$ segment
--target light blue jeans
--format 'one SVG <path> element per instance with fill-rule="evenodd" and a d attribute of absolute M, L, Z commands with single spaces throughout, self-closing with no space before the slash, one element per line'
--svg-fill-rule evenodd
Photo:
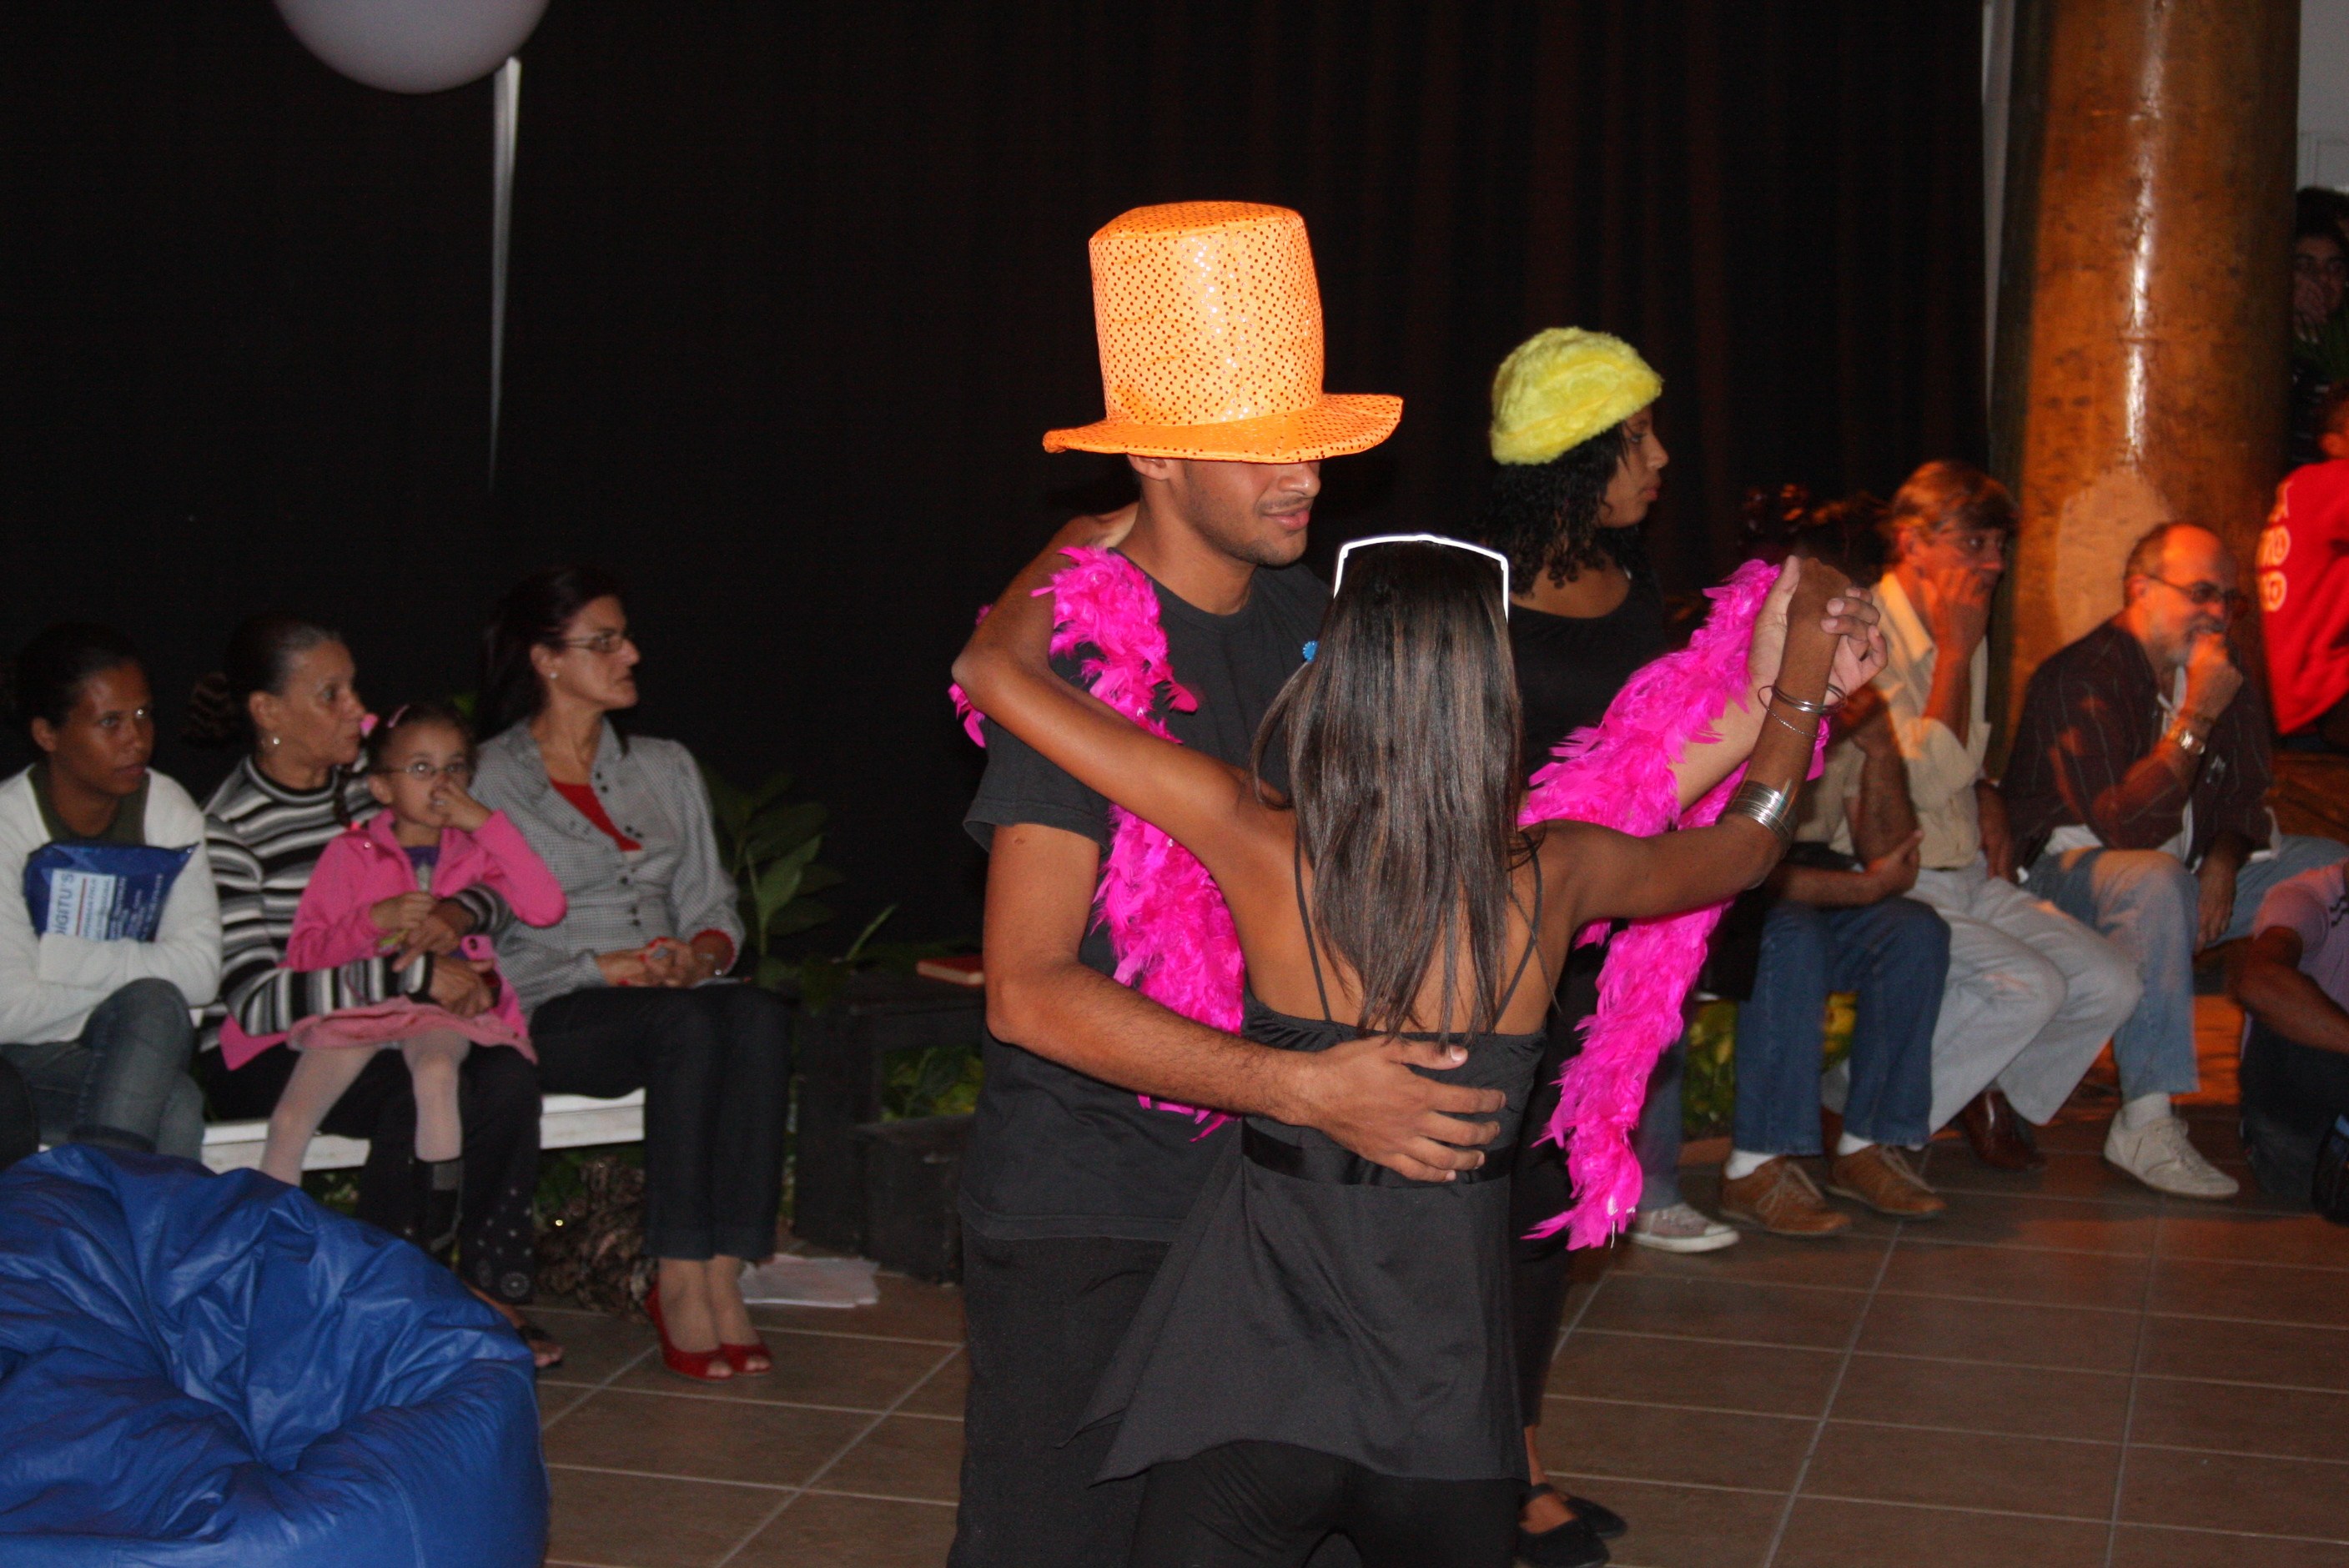
<path fill-rule="evenodd" d="M 2028 890 L 2101 934 L 2137 965 L 2143 997 L 2113 1037 L 2124 1100 L 2157 1093 L 2187 1095 L 2199 1088 L 2194 1040 L 2192 963 L 2198 932 L 2199 882 L 2178 859 L 2158 851 L 2083 849 L 2043 855 L 2030 868 Z M 2313 836 L 2277 835 L 2274 857 L 2249 861 L 2238 872 L 2231 921 L 2221 941 L 2248 936 L 2260 904 L 2271 889 L 2289 877 L 2349 859 L 2349 845 Z"/>

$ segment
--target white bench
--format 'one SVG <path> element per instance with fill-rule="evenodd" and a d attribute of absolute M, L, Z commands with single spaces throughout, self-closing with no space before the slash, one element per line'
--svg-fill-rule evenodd
<path fill-rule="evenodd" d="M 550 1095 L 543 1097 L 541 1123 L 541 1148 L 547 1149 L 639 1141 L 643 1139 L 643 1090 L 618 1099 L 602 1099 L 574 1095 Z M 262 1120 L 207 1124 L 202 1151 L 203 1163 L 215 1172 L 258 1166 L 264 1147 L 268 1124 Z M 367 1140 L 320 1134 L 312 1138 L 304 1160 L 304 1170 L 336 1170 L 362 1166 L 369 1150 Z"/>

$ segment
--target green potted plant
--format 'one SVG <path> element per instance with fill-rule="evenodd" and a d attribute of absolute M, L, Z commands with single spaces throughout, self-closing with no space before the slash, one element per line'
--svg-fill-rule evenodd
<path fill-rule="evenodd" d="M 977 1082 L 984 998 L 979 990 L 920 977 L 913 972 L 919 960 L 953 952 L 953 944 L 874 941 L 895 905 L 873 916 L 843 952 L 784 955 L 777 947 L 834 919 L 834 911 L 812 896 L 843 881 L 819 861 L 825 814 L 821 805 L 786 800 L 791 777 L 780 773 L 749 792 L 706 770 L 720 851 L 740 890 L 748 977 L 792 998 L 799 1085 L 792 1145 L 792 1224 L 797 1234 L 816 1243 L 877 1256 L 884 1264 L 935 1278 L 952 1274 L 958 1254 L 952 1190 Z"/>

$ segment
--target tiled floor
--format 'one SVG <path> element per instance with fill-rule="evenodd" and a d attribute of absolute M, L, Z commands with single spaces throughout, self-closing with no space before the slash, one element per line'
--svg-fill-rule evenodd
<path fill-rule="evenodd" d="M 1587 1258 L 1552 1374 L 1545 1429 L 1557 1479 L 1631 1518 L 1615 1560 L 1632 1568 L 2349 1568 L 2349 1231 L 2242 1199 L 2224 1206 L 2164 1200 L 2105 1168 L 2097 1156 L 2105 1114 L 2093 1087 L 2045 1137 L 2052 1168 L 2035 1178 L 1990 1173 L 1949 1142 L 1929 1151 L 1928 1176 L 1951 1198 L 1951 1214 L 1927 1224 L 1864 1221 L 1840 1240 L 1802 1244 L 1754 1234 L 1723 1253 L 1678 1258 L 1621 1246 Z M 551 1563 L 655 1568 L 674 1564 L 926 1565 L 941 1563 L 951 1530 L 959 1435 L 960 1316 L 953 1292 L 885 1277 L 882 1305 L 853 1312 L 767 1311 L 777 1374 L 703 1393 L 659 1370 L 648 1329 L 575 1314 L 546 1315 L 570 1345 L 570 1362 L 541 1386 L 556 1507 Z M 2215 1104 L 2194 1109 L 2198 1143 L 2231 1160 L 2230 1116 Z M 1710 1179 L 1691 1171 L 1692 1195 L 1709 1205 Z"/>

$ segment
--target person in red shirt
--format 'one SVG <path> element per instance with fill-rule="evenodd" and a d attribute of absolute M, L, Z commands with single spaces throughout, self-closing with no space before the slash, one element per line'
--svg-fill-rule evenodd
<path fill-rule="evenodd" d="M 2279 734 L 2291 738 L 2306 731 L 2333 751 L 2349 751 L 2349 382 L 2329 391 L 2319 409 L 2320 444 L 2328 460 L 2302 466 L 2280 483 L 2273 509 L 2259 542 L 2256 565 L 2275 721 Z"/>

